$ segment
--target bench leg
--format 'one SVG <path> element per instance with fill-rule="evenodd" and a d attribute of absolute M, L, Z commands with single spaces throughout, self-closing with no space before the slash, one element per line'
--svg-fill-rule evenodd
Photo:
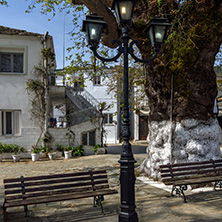
<path fill-rule="evenodd" d="M 6 222 L 7 220 L 7 215 L 6 208 L 3 207 L 3 221 Z"/>
<path fill-rule="evenodd" d="M 26 221 L 27 222 L 28 222 L 28 206 L 26 205 L 25 204 L 24 209 Z"/>
<path fill-rule="evenodd" d="M 104 196 L 97 196 L 99 197 L 94 197 L 94 207 L 99 206 L 100 206 L 101 210 L 101 214 L 104 214 L 102 203 L 103 200 L 104 202 Z"/>
<path fill-rule="evenodd" d="M 184 203 L 187 203 L 186 198 L 184 192 L 186 189 L 187 191 L 187 185 L 182 185 L 178 187 L 177 186 L 173 186 L 172 188 L 171 195 L 172 197 L 173 195 L 174 190 L 176 193 L 176 195 L 181 196 L 182 195 L 184 199 Z"/>

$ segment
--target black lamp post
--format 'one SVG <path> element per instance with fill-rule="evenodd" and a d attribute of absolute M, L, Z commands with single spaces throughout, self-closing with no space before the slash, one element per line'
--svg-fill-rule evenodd
<path fill-rule="evenodd" d="M 101 35 L 106 24 L 103 20 L 103 18 L 94 14 L 88 15 L 83 22 L 83 31 L 86 32 L 89 45 L 95 56 L 103 62 L 117 61 L 117 59 L 124 53 L 124 101 L 123 116 L 122 133 L 124 142 L 123 143 L 121 153 L 121 157 L 119 161 L 121 170 L 120 174 L 121 194 L 121 203 L 119 217 L 119 222 L 138 222 L 138 217 L 135 208 L 135 184 L 134 165 L 136 162 L 133 156 L 131 145 L 129 142 L 130 136 L 129 115 L 128 92 L 128 54 L 130 54 L 135 61 L 135 62 L 150 63 L 157 55 L 166 37 L 167 28 L 171 25 L 163 18 L 153 18 L 148 24 L 145 31 L 149 36 L 150 41 L 155 53 L 150 59 L 144 60 L 137 58 L 135 54 L 134 55 L 133 45 L 140 42 L 135 40 L 129 43 L 128 29 L 132 23 L 132 19 L 135 3 L 136 5 L 136 0 L 114 0 L 113 2 L 112 9 L 115 9 L 118 23 L 122 26 L 122 43 L 117 40 L 113 40 L 113 44 L 118 42 L 118 51 L 117 55 L 111 58 L 103 58 L 96 52 L 99 44 Z"/>

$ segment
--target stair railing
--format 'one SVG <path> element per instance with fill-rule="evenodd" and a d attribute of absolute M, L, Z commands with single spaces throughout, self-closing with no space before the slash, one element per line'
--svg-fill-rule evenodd
<path fill-rule="evenodd" d="M 94 97 L 85 89 L 84 90 L 79 92 L 80 94 L 81 95 L 93 106 L 96 108 L 98 108 L 99 104 L 99 101 Z"/>
<path fill-rule="evenodd" d="M 82 98 L 85 98 L 90 104 L 96 108 L 98 108 L 99 104 L 99 101 L 94 97 L 85 89 L 84 89 L 81 91 L 77 90 L 77 92 L 73 87 L 67 86 L 68 92 L 73 95 L 75 96 L 80 95 L 84 97 Z M 79 105 L 81 105 L 80 103 Z"/>

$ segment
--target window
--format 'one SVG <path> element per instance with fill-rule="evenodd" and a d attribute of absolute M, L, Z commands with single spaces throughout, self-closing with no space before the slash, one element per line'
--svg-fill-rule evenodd
<path fill-rule="evenodd" d="M 95 85 L 101 85 L 101 77 L 99 76 L 94 76 L 93 83 Z"/>
<path fill-rule="evenodd" d="M 24 63 L 23 53 L 9 53 L 1 52 L 0 55 L 0 72 L 11 73 L 23 73 L 24 71 L 23 67 Z"/>
<path fill-rule="evenodd" d="M 93 131 L 87 132 L 82 134 L 82 145 L 84 145 L 95 146 L 96 144 L 96 132 L 95 130 Z"/>
<path fill-rule="evenodd" d="M 105 122 L 104 120 L 105 124 L 112 124 L 113 122 L 113 114 L 112 113 L 110 114 L 105 114 Z"/>
<path fill-rule="evenodd" d="M 0 109 L 0 135 L 16 135 L 20 134 L 20 126 L 19 121 L 20 115 L 20 111 L 1 111 Z"/>
<path fill-rule="evenodd" d="M 27 73 L 28 55 L 28 47 L 26 46 L 4 46 L 0 45 L 0 74 L 23 74 Z"/>

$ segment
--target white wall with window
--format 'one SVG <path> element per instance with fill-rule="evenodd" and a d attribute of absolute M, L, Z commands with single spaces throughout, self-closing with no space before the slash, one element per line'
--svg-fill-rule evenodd
<path fill-rule="evenodd" d="M 96 76 L 92 79 L 94 80 L 89 80 L 89 78 L 85 78 L 87 79 L 85 83 L 86 87 L 85 89 L 95 98 L 100 102 L 106 102 L 108 106 L 109 105 L 112 104 L 113 106 L 108 110 L 104 111 L 105 115 L 105 130 L 106 132 L 104 138 L 104 142 L 110 144 L 119 143 L 119 140 L 117 134 L 117 115 L 116 117 L 117 109 L 117 100 L 114 96 L 114 93 L 112 92 L 108 94 L 107 91 L 108 87 L 107 85 L 107 81 L 109 81 L 109 78 L 104 78 L 100 76 Z M 114 74 L 112 69 L 108 69 L 104 71 L 108 74 L 106 76 Z M 87 77 L 87 73 L 86 72 L 85 77 Z"/>
<path fill-rule="evenodd" d="M 34 78 L 33 70 L 35 66 L 38 66 L 42 61 L 41 51 L 43 47 L 42 41 L 43 35 L 5 27 L 0 33 L 0 110 L 0 142 L 7 143 L 15 143 L 24 147 L 28 150 L 30 150 L 32 145 L 34 144 L 39 134 L 39 128 L 37 123 L 30 119 L 31 100 L 26 90 L 26 83 L 29 78 Z M 53 46 L 52 40 L 51 36 L 49 42 Z"/>
<path fill-rule="evenodd" d="M 0 136 L 5 135 L 19 135 L 21 134 L 20 127 L 20 115 L 21 111 L 17 110 L 0 110 L 0 125 L 1 127 L 0 132 Z"/>

